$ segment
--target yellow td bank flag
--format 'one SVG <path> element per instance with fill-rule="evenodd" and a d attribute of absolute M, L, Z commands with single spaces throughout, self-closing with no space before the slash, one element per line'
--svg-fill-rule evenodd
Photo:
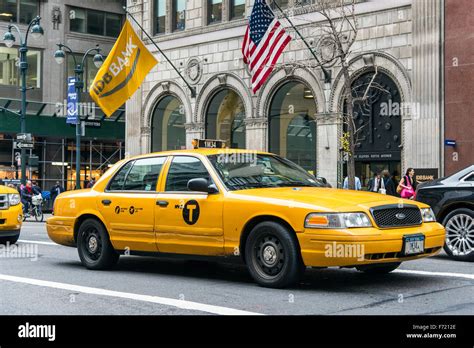
<path fill-rule="evenodd" d="M 141 84 L 147 74 L 158 62 L 145 46 L 135 32 L 128 19 L 124 25 L 120 35 L 104 63 L 97 73 L 90 90 L 90 94 L 95 103 L 99 105 L 103 112 L 109 117 L 129 98 L 131 97 Z"/>

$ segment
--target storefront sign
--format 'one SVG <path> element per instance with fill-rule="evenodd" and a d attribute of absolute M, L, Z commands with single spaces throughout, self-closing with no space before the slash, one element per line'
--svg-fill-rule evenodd
<path fill-rule="evenodd" d="M 415 177 L 416 181 L 421 182 L 425 182 L 434 180 L 438 178 L 438 169 L 436 168 L 422 168 L 420 169 L 414 169 L 415 171 Z"/>
<path fill-rule="evenodd" d="M 400 161 L 400 153 L 396 152 L 373 153 L 367 153 L 359 152 L 354 155 L 354 159 L 360 161 Z"/>

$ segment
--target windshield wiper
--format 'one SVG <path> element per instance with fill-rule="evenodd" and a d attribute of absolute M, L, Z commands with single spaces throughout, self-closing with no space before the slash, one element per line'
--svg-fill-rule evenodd
<path fill-rule="evenodd" d="M 288 181 L 290 182 L 286 182 L 276 183 L 276 186 L 283 187 L 291 187 L 295 186 L 306 187 L 317 187 L 317 185 L 314 185 L 298 181 Z"/>

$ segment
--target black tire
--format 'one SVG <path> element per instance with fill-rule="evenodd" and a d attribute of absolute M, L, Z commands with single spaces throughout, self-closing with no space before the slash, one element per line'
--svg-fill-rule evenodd
<path fill-rule="evenodd" d="M 472 262 L 474 259 L 474 211 L 467 208 L 460 208 L 451 212 L 444 218 L 442 223 L 446 230 L 446 237 L 444 249 L 448 256 L 455 260 Z"/>
<path fill-rule="evenodd" d="M 77 239 L 77 247 L 79 256 L 82 263 L 86 268 L 93 270 L 100 270 L 109 269 L 117 263 L 120 255 L 114 250 L 106 230 L 100 222 L 94 219 L 86 219 L 79 227 Z"/>
<path fill-rule="evenodd" d="M 275 288 L 283 288 L 297 283 L 305 269 L 301 256 L 300 249 L 296 237 L 287 228 L 276 222 L 267 221 L 260 223 L 253 228 L 247 239 L 245 247 L 245 260 L 250 273 L 254 280 L 261 286 Z"/>
<path fill-rule="evenodd" d="M 18 241 L 19 237 L 19 234 L 18 236 L 10 237 L 1 237 L 0 240 L 0 244 L 6 245 L 8 242 L 11 245 L 16 243 Z"/>
<path fill-rule="evenodd" d="M 43 211 L 38 208 L 35 208 L 35 220 L 38 222 L 42 222 L 44 217 Z"/>
<path fill-rule="evenodd" d="M 363 272 L 367 274 L 376 275 L 386 274 L 391 272 L 396 269 L 401 265 L 401 261 L 396 263 L 388 263 L 376 264 L 364 265 L 356 267 L 357 270 Z"/>

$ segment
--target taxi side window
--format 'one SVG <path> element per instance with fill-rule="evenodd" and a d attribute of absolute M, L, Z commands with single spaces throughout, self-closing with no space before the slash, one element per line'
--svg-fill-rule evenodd
<path fill-rule="evenodd" d="M 207 170 L 203 164 L 198 158 L 187 156 L 177 156 L 173 158 L 173 159 L 169 169 L 166 184 L 165 191 L 170 191 L 174 192 L 183 191 L 188 191 L 187 184 L 189 180 L 196 178 L 203 178 L 210 180 L 209 174 Z"/>
<path fill-rule="evenodd" d="M 162 168 L 165 161 L 166 157 L 156 157 L 154 158 L 149 158 L 139 159 L 135 161 L 132 168 L 127 175 L 123 186 L 123 190 L 132 191 L 156 191 L 156 187 L 159 176 Z"/>
<path fill-rule="evenodd" d="M 119 171 L 113 178 L 108 187 L 108 190 L 122 190 L 125 180 L 126 176 L 131 168 L 133 164 L 133 161 L 130 161 L 122 167 Z"/>

